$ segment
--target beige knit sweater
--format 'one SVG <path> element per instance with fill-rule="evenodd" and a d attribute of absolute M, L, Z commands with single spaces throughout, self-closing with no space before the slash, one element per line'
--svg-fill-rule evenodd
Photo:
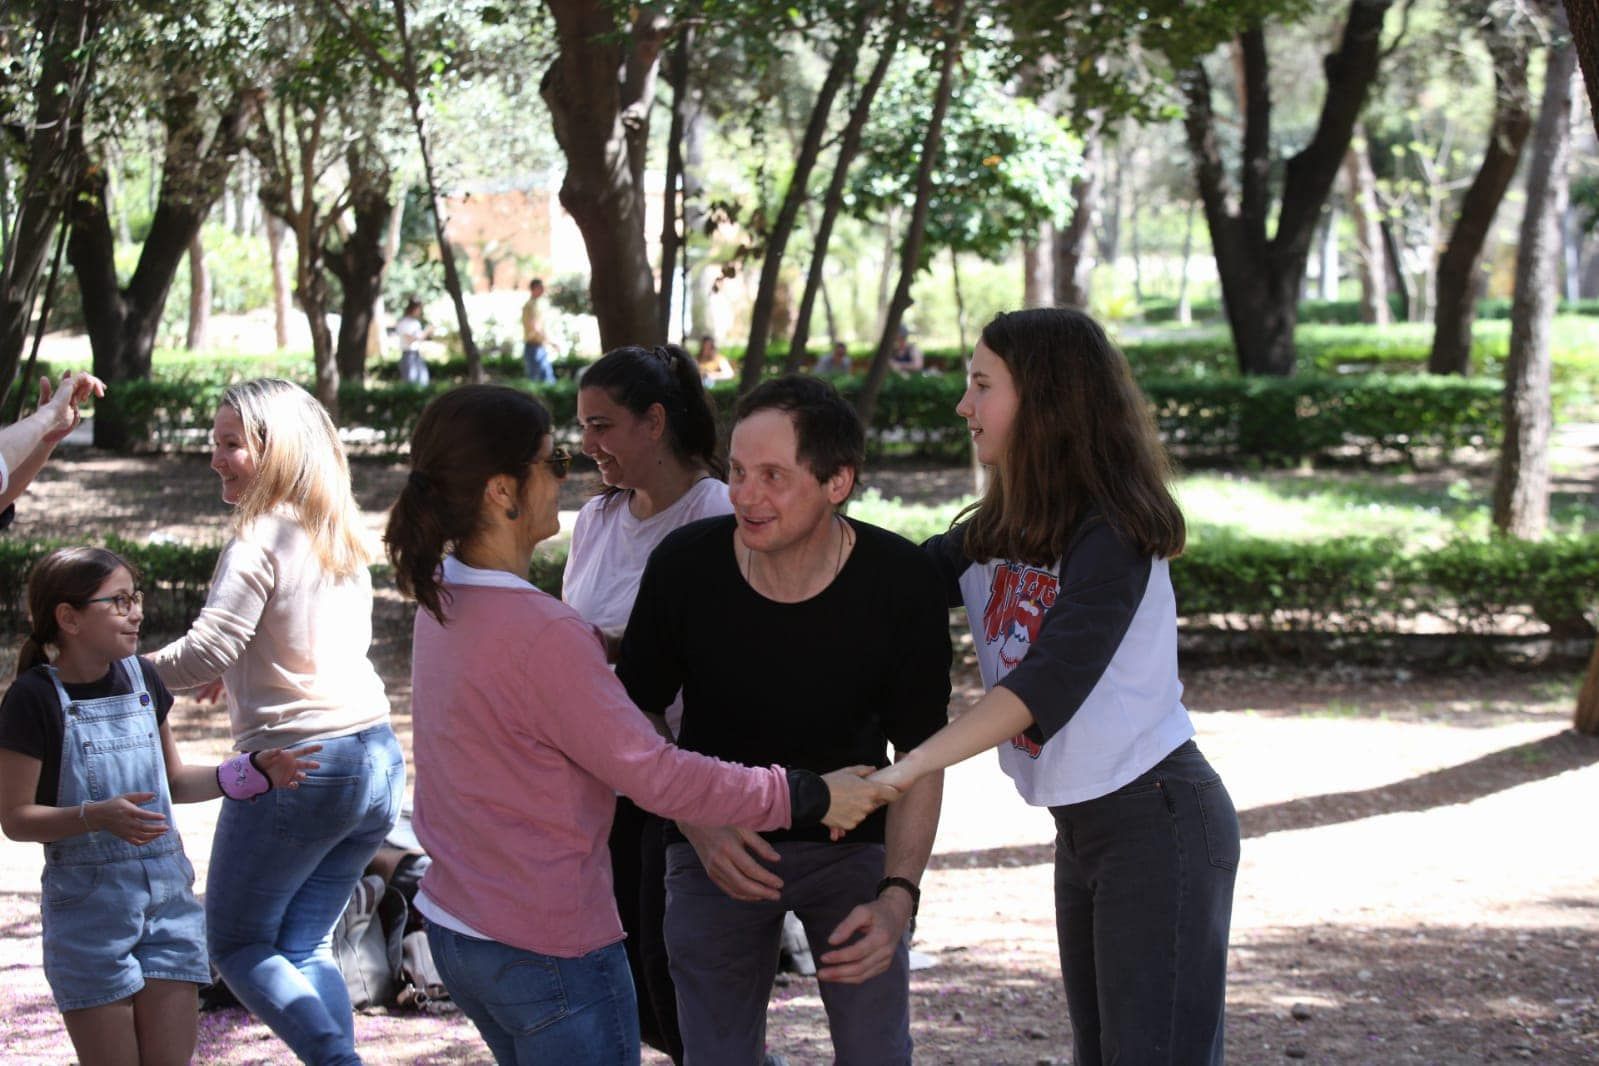
<path fill-rule="evenodd" d="M 389 709 L 383 685 L 368 657 L 371 642 L 372 588 L 365 568 L 349 579 L 335 580 L 321 566 L 303 529 L 289 515 L 270 515 L 257 520 L 224 548 L 214 573 L 207 603 L 186 635 L 148 656 L 170 689 L 192 689 L 221 677 L 227 691 L 234 744 L 240 751 L 256 751 L 355 733 L 388 720 Z"/>

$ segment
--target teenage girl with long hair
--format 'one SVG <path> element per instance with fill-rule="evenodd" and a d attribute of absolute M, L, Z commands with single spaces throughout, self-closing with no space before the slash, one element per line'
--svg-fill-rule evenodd
<path fill-rule="evenodd" d="M 365 867 L 395 821 L 404 790 L 404 764 L 381 679 L 369 659 L 374 597 L 345 453 L 328 414 L 305 389 L 284 380 L 262 379 L 229 387 L 214 418 L 212 467 L 220 477 L 222 500 L 234 507 L 234 537 L 222 550 L 205 607 L 186 636 L 151 655 L 162 678 L 172 689 L 198 688 L 221 678 L 227 693 L 234 745 L 241 752 L 317 743 L 321 765 L 299 789 L 225 807 L 215 835 L 206 891 L 207 928 L 211 959 L 233 992 L 306 1063 L 357 1064 L 352 1012 L 344 980 L 332 956 L 330 935 Z"/>
<path fill-rule="evenodd" d="M 120 556 L 98 547 L 55 550 L 33 566 L 27 585 L 30 631 L 19 652 L 17 675 L 0 705 L 0 826 L 11 839 L 45 844 L 41 899 L 45 975 L 77 1055 L 84 1066 L 176 1066 L 189 1062 L 197 1042 L 197 988 L 210 980 L 201 907 L 191 890 L 194 874 L 172 820 L 172 804 L 210 800 L 222 795 L 242 801 L 297 782 L 318 764 L 305 758 L 316 746 L 235 756 L 219 767 L 185 765 L 166 718 L 174 700 L 147 660 L 135 654 L 143 613 L 136 572 Z"/>
<path fill-rule="evenodd" d="M 1167 562 L 1184 548 L 1184 520 L 1168 489 L 1169 465 L 1145 402 L 1124 358 L 1090 317 L 1072 309 L 1040 309 L 998 315 L 981 333 L 957 413 L 967 422 L 978 458 L 992 473 L 986 495 L 925 546 L 942 568 L 951 606 L 965 606 L 987 694 L 954 722 L 874 778 L 904 789 L 918 776 L 997 746 L 1001 765 L 1028 803 L 1049 808 L 1056 822 L 1056 915 L 1064 983 L 1079 1066 L 1110 1062 L 1210 1064 L 1222 1062 L 1226 957 L 1239 839 L 1237 815 L 1220 778 L 1197 749 L 1178 680 L 1176 610 Z"/>

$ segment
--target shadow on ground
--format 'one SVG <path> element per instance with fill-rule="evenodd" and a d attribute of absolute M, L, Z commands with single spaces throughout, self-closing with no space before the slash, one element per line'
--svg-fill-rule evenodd
<path fill-rule="evenodd" d="M 1421 811 L 1473 801 L 1510 788 L 1538 781 L 1599 762 L 1599 739 L 1567 731 L 1506 748 L 1457 765 L 1370 789 L 1309 796 L 1241 811 L 1239 815 L 1243 837 L 1252 838 L 1275 832 L 1315 828 L 1393 813 Z M 1015 867 L 1053 862 L 1053 843 L 1044 843 L 934 854 L 929 869 Z"/>

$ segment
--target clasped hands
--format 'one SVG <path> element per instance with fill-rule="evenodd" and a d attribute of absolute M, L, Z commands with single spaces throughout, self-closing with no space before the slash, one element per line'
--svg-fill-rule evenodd
<path fill-rule="evenodd" d="M 853 908 L 828 936 L 829 950 L 819 956 L 818 979 L 853 984 L 868 980 L 887 969 L 912 916 L 909 899 L 899 892 L 891 892 Z M 757 832 L 732 826 L 700 826 L 679 822 L 678 828 L 694 849 L 709 878 L 734 900 L 779 902 L 784 881 L 770 866 L 780 863 L 780 854 Z M 822 775 L 830 790 L 830 806 L 823 820 L 836 841 L 876 809 L 899 798 L 914 780 L 903 773 L 895 774 L 893 766 L 881 770 L 858 764 Z"/>

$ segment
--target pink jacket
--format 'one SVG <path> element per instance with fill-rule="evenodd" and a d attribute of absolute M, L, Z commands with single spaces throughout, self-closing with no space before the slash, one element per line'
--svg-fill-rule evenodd
<path fill-rule="evenodd" d="M 412 692 L 415 831 L 433 860 L 421 886 L 428 898 L 468 926 L 500 942 L 543 954 L 573 958 L 622 939 L 623 932 L 614 903 L 607 843 L 617 790 L 663 816 L 764 830 L 789 826 L 791 811 L 786 772 L 781 768 L 752 769 L 683 751 L 663 739 L 631 702 L 607 665 L 599 635 L 567 605 L 506 574 L 470 569 L 451 557 L 444 567 L 447 626 L 419 609 L 414 626 Z"/>

